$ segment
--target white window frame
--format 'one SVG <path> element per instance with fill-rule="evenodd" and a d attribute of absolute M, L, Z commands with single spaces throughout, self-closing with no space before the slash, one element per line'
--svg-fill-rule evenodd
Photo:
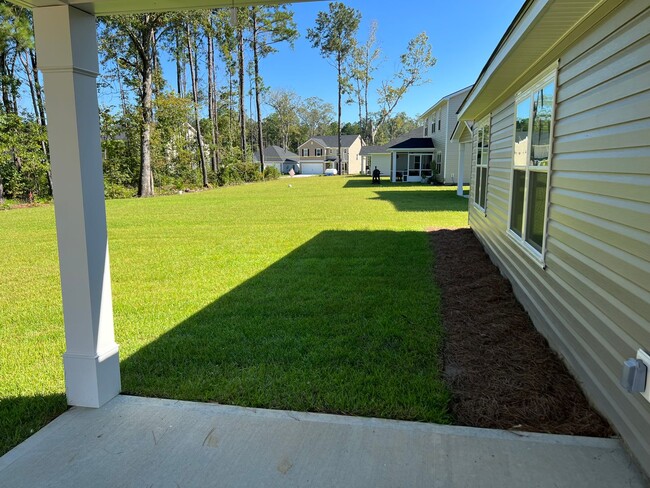
<path fill-rule="evenodd" d="M 544 269 L 546 268 L 546 260 L 548 233 L 550 195 L 554 141 L 554 134 L 555 118 L 557 110 L 558 78 L 558 61 L 545 70 L 524 88 L 516 93 L 514 103 L 513 128 L 512 145 L 513 149 L 511 166 L 508 219 L 506 225 L 506 234 L 528 254 Z M 533 95 L 551 82 L 554 83 L 553 105 L 550 124 L 548 165 L 544 167 L 538 167 L 532 166 L 526 162 L 524 188 L 524 205 L 522 217 L 522 237 L 511 229 L 513 207 L 514 177 L 517 166 L 515 166 L 515 151 L 517 115 L 517 107 L 520 103 L 528 98 L 532 104 Z M 541 252 L 526 241 L 528 209 L 528 197 L 529 177 L 531 172 L 546 172 L 547 178 L 544 215 L 543 234 Z M 530 132 L 533 125 L 531 119 L 529 126 L 528 146 L 526 156 L 529 157 L 531 141 Z"/>
<path fill-rule="evenodd" d="M 472 201 L 475 208 L 485 215 L 487 214 L 488 192 L 489 169 L 490 151 L 492 142 L 491 125 L 491 113 L 478 122 L 474 128 L 473 133 L 477 135 L 481 132 L 481 129 L 487 128 L 489 136 L 489 142 L 485 157 L 481 156 L 481 165 L 477 164 L 478 151 L 481 150 L 478 145 L 479 139 L 475 136 L 472 146 L 473 146 L 472 163 L 472 177 L 474 178 L 474 182 L 472 186 Z M 478 203 L 477 191 L 480 196 L 480 189 L 476 175 L 478 168 L 485 168 L 486 172 L 485 187 L 485 202 L 483 207 Z"/>
<path fill-rule="evenodd" d="M 323 155 L 322 152 L 323 150 L 320 148 L 315 148 L 315 157 L 319 157 Z"/>
<path fill-rule="evenodd" d="M 301 156 L 304 157 L 309 157 L 309 149 L 307 148 L 302 148 L 302 152 Z"/>

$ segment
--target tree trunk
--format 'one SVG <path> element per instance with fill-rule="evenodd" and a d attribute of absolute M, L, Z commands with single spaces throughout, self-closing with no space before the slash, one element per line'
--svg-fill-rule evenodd
<path fill-rule="evenodd" d="M 141 103 L 143 124 L 141 134 L 141 162 L 139 188 L 138 193 L 139 197 L 149 197 L 154 195 L 153 174 L 151 166 L 151 131 L 153 120 L 153 108 L 152 104 L 153 84 L 152 48 L 151 39 L 153 36 L 153 29 L 149 32 L 143 32 L 143 44 L 145 56 L 142 60 L 143 66 L 142 94 Z"/>
<path fill-rule="evenodd" d="M 28 55 L 26 52 L 20 54 L 20 59 L 26 74 L 29 90 L 31 97 L 35 120 L 40 124 L 40 116 L 39 112 L 37 99 L 36 94 L 36 89 L 35 84 L 33 78 L 33 73 L 29 65 Z"/>
<path fill-rule="evenodd" d="M 338 140 L 338 173 L 341 174 L 342 172 L 341 144 L 341 125 L 342 103 L 342 58 L 340 52 L 337 56 L 338 74 L 338 128 L 337 132 Z"/>
<path fill-rule="evenodd" d="M 184 97 L 185 93 L 184 91 L 185 85 L 184 81 L 185 75 L 185 70 L 181 58 L 181 50 L 182 52 L 180 37 L 180 29 L 176 26 L 175 33 L 175 55 L 176 73 L 177 93 L 179 97 Z"/>
<path fill-rule="evenodd" d="M 218 139 L 218 121 L 216 97 L 216 81 L 215 70 L 214 47 L 214 41 L 212 36 L 208 33 L 207 38 L 207 45 L 208 51 L 207 55 L 208 71 L 208 104 L 209 118 L 211 122 L 211 138 L 212 142 L 211 161 L 211 166 L 213 171 L 217 173 L 219 166 Z"/>
<path fill-rule="evenodd" d="M 257 117 L 258 135 L 258 141 L 260 165 L 260 170 L 263 174 L 265 166 L 263 147 L 263 132 L 261 112 L 260 87 L 259 62 L 259 57 L 257 41 L 257 18 L 254 10 L 253 9 L 252 22 L 252 46 L 254 58 L 255 95 Z"/>
<path fill-rule="evenodd" d="M 192 90 L 193 96 L 197 144 L 198 144 L 203 187 L 207 188 L 209 186 L 202 138 L 201 133 L 198 99 L 198 82 L 195 67 L 194 51 L 192 47 L 190 28 L 188 23 L 186 26 L 187 41 L 188 57 L 190 66 Z"/>
<path fill-rule="evenodd" d="M 7 63 L 7 52 L 3 50 L 0 54 L 0 73 L 1 81 L 2 99 L 4 110 L 6 114 L 12 113 L 12 107 L 10 95 L 10 88 L 7 83 L 8 78 L 9 79 Z"/>
<path fill-rule="evenodd" d="M 32 76 L 33 76 L 36 94 L 39 117 L 39 122 L 44 128 L 46 125 L 46 120 L 42 89 L 39 79 L 38 72 L 37 56 L 34 49 L 29 49 L 29 55 L 31 63 Z"/>
<path fill-rule="evenodd" d="M 239 86 L 239 108 L 240 130 L 240 136 L 242 155 L 243 160 L 246 161 L 246 124 L 245 101 L 244 95 L 245 81 L 244 54 L 244 47 L 243 26 L 238 26 L 238 52 Z"/>

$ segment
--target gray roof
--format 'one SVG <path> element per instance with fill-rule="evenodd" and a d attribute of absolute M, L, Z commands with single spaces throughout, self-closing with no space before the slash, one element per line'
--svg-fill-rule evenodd
<path fill-rule="evenodd" d="M 338 136 L 316 136 L 311 138 L 322 145 L 327 148 L 331 148 L 338 147 Z M 341 135 L 341 147 L 350 147 L 360 136 L 358 135 Z"/>
<path fill-rule="evenodd" d="M 363 156 L 371 154 L 381 153 L 385 152 L 385 146 L 382 146 L 375 145 L 371 146 L 363 146 L 359 154 Z"/>
<path fill-rule="evenodd" d="M 362 149 L 360 155 L 378 154 L 384 154 L 390 152 L 389 148 L 404 142 L 410 139 L 417 138 L 421 138 L 424 130 L 424 126 L 420 126 L 402 135 L 397 137 L 392 140 L 387 144 L 382 146 L 367 146 Z"/>
<path fill-rule="evenodd" d="M 432 139 L 428 137 L 423 138 L 421 137 L 417 137 L 415 138 L 410 138 L 404 141 L 398 143 L 390 147 L 390 149 L 434 149 L 434 144 Z"/>
<path fill-rule="evenodd" d="M 277 146 L 267 146 L 264 150 L 265 161 L 270 162 L 284 162 L 285 160 L 289 160 L 298 161 L 298 155 L 290 151 L 285 150 L 281 147 Z M 253 156 L 255 161 L 259 161 L 259 151 L 256 151 Z"/>

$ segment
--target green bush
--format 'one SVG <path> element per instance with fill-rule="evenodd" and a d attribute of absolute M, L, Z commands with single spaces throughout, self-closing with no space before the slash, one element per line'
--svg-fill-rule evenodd
<path fill-rule="evenodd" d="M 105 199 L 122 199 L 135 197 L 138 192 L 134 189 L 129 187 L 123 186 L 119 184 L 105 181 Z"/>
<path fill-rule="evenodd" d="M 257 165 L 256 164 L 239 162 L 237 163 L 224 166 L 217 172 L 217 182 L 219 186 L 237 185 L 238 184 L 262 181 L 264 178 Z"/>
<path fill-rule="evenodd" d="M 235 165 L 228 165 L 219 169 L 217 173 L 217 184 L 220 186 L 225 186 L 241 184 L 243 182 L 240 174 L 237 170 Z"/>
<path fill-rule="evenodd" d="M 280 171 L 276 168 L 272 166 L 267 166 L 264 170 L 263 176 L 265 180 L 275 180 L 279 178 L 280 178 Z"/>
<path fill-rule="evenodd" d="M 264 178 L 262 174 L 259 170 L 259 166 L 257 164 L 249 163 L 240 163 L 236 166 L 241 175 L 243 181 L 248 183 L 253 182 L 260 181 Z"/>

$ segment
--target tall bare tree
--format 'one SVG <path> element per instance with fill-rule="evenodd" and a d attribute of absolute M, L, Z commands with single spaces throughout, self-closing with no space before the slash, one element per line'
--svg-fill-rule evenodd
<path fill-rule="evenodd" d="M 395 109 L 406 93 L 413 87 L 422 85 L 430 81 L 426 77 L 427 73 L 436 64 L 436 59 L 432 54 L 432 50 L 427 34 L 424 31 L 409 41 L 406 52 L 400 56 L 400 70 L 388 81 L 383 81 L 381 86 L 378 90 L 380 110 L 375 119 L 370 134 L 370 143 L 374 144 L 377 133 L 382 125 L 388 120 Z"/>
<path fill-rule="evenodd" d="M 360 12 L 339 2 L 330 2 L 328 12 L 319 12 L 316 21 L 316 27 L 308 29 L 307 37 L 311 42 L 313 47 L 319 49 L 323 57 L 329 59 L 337 69 L 338 103 L 338 150 L 337 155 L 339 172 L 341 172 L 342 163 L 341 152 L 341 124 L 342 98 L 348 82 L 344 68 L 348 57 L 352 52 L 356 43 L 354 37 L 358 29 L 361 17 Z"/>
<path fill-rule="evenodd" d="M 263 123 L 261 113 L 261 97 L 263 89 L 263 82 L 260 74 L 259 63 L 260 59 L 276 51 L 274 45 L 283 42 L 288 42 L 293 46 L 294 40 L 299 36 L 293 17 L 293 12 L 284 7 L 262 7 L 256 6 L 249 9 L 251 37 L 250 42 L 253 56 L 254 70 L 255 95 L 260 161 L 260 170 L 264 172 Z"/>
<path fill-rule="evenodd" d="M 209 187 L 207 172 L 207 168 L 200 122 L 199 103 L 199 92 L 197 70 L 198 65 L 195 58 L 195 49 L 194 44 L 198 37 L 196 29 L 191 29 L 192 19 L 186 20 L 186 40 L 189 64 L 191 76 L 191 80 L 193 99 L 195 124 L 196 136 L 199 154 L 199 159 L 202 176 L 202 183 L 204 187 Z"/>

